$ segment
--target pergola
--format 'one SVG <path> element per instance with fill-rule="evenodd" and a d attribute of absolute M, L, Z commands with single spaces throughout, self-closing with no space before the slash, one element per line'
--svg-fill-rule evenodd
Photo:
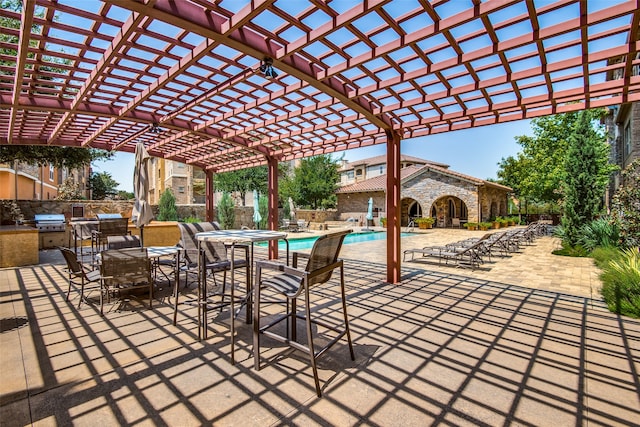
<path fill-rule="evenodd" d="M 0 31 L 0 143 L 75 146 L 134 152 L 136 142 L 143 142 L 151 155 L 203 167 L 207 174 L 207 194 L 212 194 L 212 174 L 266 164 L 269 170 L 269 226 L 277 227 L 277 162 L 377 144 L 387 144 L 387 280 L 392 283 L 400 281 L 400 148 L 402 139 L 553 114 L 640 100 L 639 50 L 640 0 L 451 0 L 369 0 L 365 1 L 277 0 L 23 0 L 22 12 L 3 9 Z M 213 213 L 212 200 L 208 197 L 207 212 Z"/>

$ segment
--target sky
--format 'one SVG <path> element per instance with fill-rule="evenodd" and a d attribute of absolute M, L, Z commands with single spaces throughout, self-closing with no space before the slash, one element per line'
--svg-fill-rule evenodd
<path fill-rule="evenodd" d="M 497 178 L 498 162 L 503 158 L 514 155 L 519 152 L 521 147 L 515 142 L 515 137 L 521 135 L 532 135 L 530 120 L 518 121 L 450 132 L 435 135 L 404 140 L 401 143 L 401 153 L 450 165 L 451 170 L 482 179 Z M 93 172 L 109 172 L 115 181 L 119 183 L 118 189 L 133 192 L 134 153 L 119 152 L 109 161 L 92 162 Z M 345 160 L 352 161 L 386 154 L 386 145 L 381 144 L 376 146 L 362 148 L 336 153 L 337 157 L 344 155 Z"/>

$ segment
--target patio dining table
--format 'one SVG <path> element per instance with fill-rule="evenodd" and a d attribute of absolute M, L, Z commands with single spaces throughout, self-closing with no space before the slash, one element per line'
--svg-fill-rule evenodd
<path fill-rule="evenodd" d="M 244 229 L 240 230 L 221 230 L 197 233 L 195 237 L 198 242 L 199 247 L 204 242 L 219 242 L 230 248 L 231 252 L 230 256 L 231 264 L 230 268 L 231 294 L 230 302 L 231 312 L 230 330 L 231 340 L 231 364 L 235 363 L 234 353 L 235 343 L 235 337 L 234 316 L 235 312 L 234 295 L 235 284 L 234 265 L 234 254 L 236 245 L 250 243 L 249 275 L 246 280 L 246 295 L 243 304 L 246 304 L 246 323 L 251 323 L 252 315 L 252 305 L 251 296 L 252 292 L 254 255 L 254 243 L 271 241 L 284 240 L 286 245 L 286 261 L 288 266 L 289 256 L 289 243 L 287 239 L 288 234 L 283 231 L 259 230 L 253 230 Z M 199 256 L 198 260 L 199 264 L 198 269 L 200 275 L 199 286 L 204 286 L 204 290 L 199 288 L 199 296 L 206 299 L 206 285 L 205 276 L 206 272 Z M 198 316 L 198 328 L 204 328 L 203 335 L 206 340 L 207 330 L 206 324 L 207 322 L 207 312 L 206 307 Z M 201 304 L 198 305 L 200 311 Z"/>

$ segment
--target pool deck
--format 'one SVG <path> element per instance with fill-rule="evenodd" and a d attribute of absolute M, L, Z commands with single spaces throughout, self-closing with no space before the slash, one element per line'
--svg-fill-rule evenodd
<path fill-rule="evenodd" d="M 403 264 L 401 284 L 385 284 L 385 240 L 352 244 L 343 246 L 350 318 L 357 360 L 351 361 L 343 341 L 319 360 L 323 398 L 316 398 L 311 371 L 305 357 L 265 338 L 261 371 L 253 369 L 250 327 L 238 319 L 236 365 L 229 364 L 229 318 L 226 311 L 211 320 L 209 339 L 199 343 L 192 311 L 180 309 L 177 326 L 171 325 L 172 301 L 167 287 L 157 293 L 153 311 L 135 299 L 112 307 L 100 318 L 95 302 L 77 307 L 77 295 L 65 303 L 66 281 L 61 258 L 56 251 L 42 251 L 40 266 L 0 269 L 1 342 L 0 425 L 152 425 L 185 426 L 208 425 L 274 426 L 278 425 L 391 426 L 457 425 L 464 426 L 525 425 L 548 426 L 605 425 L 633 426 L 640 421 L 640 321 L 610 314 L 598 295 L 598 273 L 591 260 L 552 256 L 550 251 L 559 244 L 556 238 L 544 237 L 507 258 L 497 257 L 477 271 L 408 261 Z M 403 249 L 446 243 L 481 233 L 462 230 L 430 230 L 402 239 Z M 337 315 L 334 286 L 332 282 L 319 288 L 319 309 L 328 320 Z"/>

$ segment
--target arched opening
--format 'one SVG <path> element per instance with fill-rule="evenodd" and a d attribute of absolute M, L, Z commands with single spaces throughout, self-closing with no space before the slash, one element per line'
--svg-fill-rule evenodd
<path fill-rule="evenodd" d="M 455 196 L 443 196 L 434 202 L 431 208 L 431 216 L 435 218 L 435 225 L 438 227 L 457 227 L 468 220 L 468 210 L 467 206 L 463 200 Z"/>
<path fill-rule="evenodd" d="M 408 226 L 410 221 L 418 217 L 422 217 L 423 215 L 422 207 L 419 202 L 414 199 L 410 198 L 404 198 L 401 202 L 402 207 L 401 212 L 401 226 Z"/>

